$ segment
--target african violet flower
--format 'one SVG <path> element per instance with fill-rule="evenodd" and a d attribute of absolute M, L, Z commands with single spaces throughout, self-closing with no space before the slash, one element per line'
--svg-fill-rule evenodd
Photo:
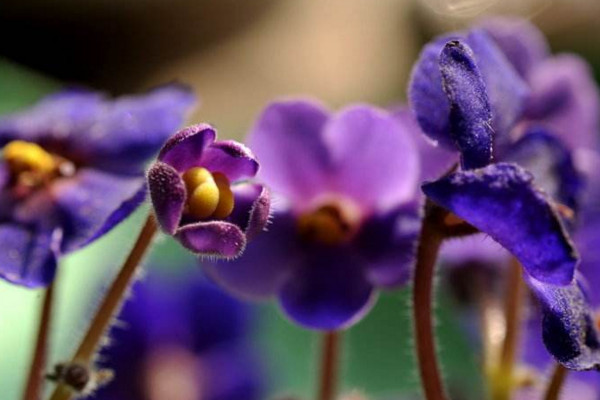
<path fill-rule="evenodd" d="M 565 230 L 561 217 L 571 218 L 578 208 L 578 200 L 583 186 L 581 176 L 574 163 L 573 149 L 596 141 L 588 138 L 597 133 L 598 115 L 590 111 L 589 102 L 597 105 L 597 92 L 585 68 L 568 69 L 553 60 L 545 62 L 539 35 L 526 35 L 535 28 L 499 32 L 502 21 L 465 33 L 458 33 L 437 39 L 425 48 L 413 73 L 410 96 L 417 120 L 425 133 L 441 145 L 459 151 L 462 169 L 423 187 L 425 194 L 436 203 L 448 209 L 491 237 L 512 253 L 523 265 L 527 282 L 542 304 L 545 344 L 555 358 L 570 369 L 591 369 L 600 364 L 597 332 L 579 284 L 574 279 L 578 256 Z M 571 129 L 579 129 L 580 137 L 589 139 L 565 141 L 560 137 L 569 134 L 564 128 L 566 118 L 572 123 Z M 546 73 L 544 82 L 537 82 L 534 71 L 543 62 L 545 68 L 556 69 L 556 74 Z M 589 82 L 583 99 L 576 93 L 581 82 Z M 518 37 L 511 39 L 510 32 Z"/>
<path fill-rule="evenodd" d="M 154 156 L 164 141 L 183 121 L 196 99 L 189 91 L 180 87 L 170 86 L 157 89 L 143 96 L 132 96 L 110 100 L 100 93 L 77 90 L 63 92 L 49 96 L 28 110 L 0 118 L 0 146 L 2 153 L 0 163 L 0 276 L 12 282 L 29 287 L 46 286 L 53 278 L 60 255 L 79 249 L 106 233 L 135 210 L 145 196 L 144 172 L 145 162 Z"/>
<path fill-rule="evenodd" d="M 132 299 L 127 302 L 120 317 L 121 322 L 111 332 L 111 345 L 100 352 L 101 366 L 114 370 L 114 380 L 97 392 L 93 398 L 100 400 L 184 399 L 193 400 L 258 400 L 261 394 L 262 376 L 259 360 L 250 351 L 249 340 L 251 316 L 248 309 L 197 274 L 165 272 L 153 269 L 148 277 L 134 287 Z"/>
<path fill-rule="evenodd" d="M 216 131 L 208 125 L 200 124 L 189 127 L 178 132 L 167 141 L 159 153 L 158 159 L 151 167 L 148 173 L 149 190 L 159 224 L 165 232 L 175 237 L 184 247 L 198 254 L 230 259 L 239 256 L 243 251 L 248 240 L 264 229 L 269 215 L 270 199 L 268 191 L 264 186 L 246 181 L 256 175 L 259 165 L 255 157 L 247 147 L 235 141 L 215 141 Z"/>
<path fill-rule="evenodd" d="M 247 248 L 244 257 L 232 262 L 220 262 L 207 265 L 208 273 L 226 288 L 243 297 L 258 299 L 276 296 L 288 317 L 305 327 L 326 330 L 334 330 L 349 326 L 361 319 L 374 303 L 377 288 L 392 288 L 405 283 L 410 276 L 415 239 L 419 229 L 418 156 L 408 126 L 400 123 L 390 114 L 366 105 L 351 106 L 333 114 L 317 102 L 300 100 L 274 102 L 262 113 L 251 132 L 249 142 L 261 161 L 260 178 L 273 189 L 277 207 L 269 231 L 256 238 Z"/>

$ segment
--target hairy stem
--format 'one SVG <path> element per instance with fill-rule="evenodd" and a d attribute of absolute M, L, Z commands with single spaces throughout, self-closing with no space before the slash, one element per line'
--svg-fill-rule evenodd
<path fill-rule="evenodd" d="M 45 367 L 47 358 L 48 342 L 53 307 L 55 282 L 53 281 L 45 291 L 39 326 L 38 331 L 33 358 L 26 385 L 23 397 L 24 400 L 40 400 L 42 393 L 44 378 Z"/>
<path fill-rule="evenodd" d="M 320 380 L 319 385 L 318 400 L 335 400 L 337 393 L 338 379 L 338 375 L 341 335 L 342 334 L 338 331 L 329 332 L 323 333 L 323 339 L 321 353 Z"/>
<path fill-rule="evenodd" d="M 141 231 L 135 244 L 117 276 L 106 294 L 73 358 L 72 361 L 85 365 L 89 365 L 92 361 L 95 354 L 99 347 L 103 337 L 108 329 L 112 320 L 119 310 L 134 278 L 139 265 L 147 251 L 157 230 L 157 225 L 154 217 L 151 213 L 147 219 L 145 224 Z M 51 400 L 67 400 L 71 398 L 72 392 L 63 384 L 59 384 L 52 395 Z"/>
<path fill-rule="evenodd" d="M 558 400 L 566 378 L 568 371 L 565 367 L 557 363 L 554 369 L 550 380 L 543 397 L 544 400 Z"/>

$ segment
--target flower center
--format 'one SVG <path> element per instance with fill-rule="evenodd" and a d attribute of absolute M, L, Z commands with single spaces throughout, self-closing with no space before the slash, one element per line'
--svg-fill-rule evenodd
<path fill-rule="evenodd" d="M 188 213 L 199 219 L 211 218 L 222 219 L 227 217 L 232 213 L 234 206 L 234 197 L 230 187 L 230 182 L 224 174 L 218 172 L 212 173 L 206 169 L 201 167 L 195 167 L 186 171 L 183 175 L 183 179 L 188 193 L 187 208 Z"/>
<path fill-rule="evenodd" d="M 333 202 L 324 204 L 313 211 L 300 215 L 297 221 L 297 225 L 298 231 L 301 237 L 308 241 L 315 242 L 327 245 L 334 245 L 343 243 L 349 241 L 357 231 L 359 222 L 358 213 L 354 212 L 351 208 L 346 207 L 342 204 Z"/>

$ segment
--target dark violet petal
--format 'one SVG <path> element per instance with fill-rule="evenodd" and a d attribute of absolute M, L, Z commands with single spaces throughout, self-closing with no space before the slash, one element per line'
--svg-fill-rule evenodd
<path fill-rule="evenodd" d="M 461 161 L 464 168 L 469 169 L 481 167 L 490 163 L 492 159 L 492 149 L 493 139 L 492 116 L 485 84 L 475 60 L 472 50 L 459 41 L 450 41 L 444 47 L 440 55 L 439 64 L 442 77 L 442 85 L 450 103 L 450 125 L 451 135 L 461 153 Z"/>
<path fill-rule="evenodd" d="M 263 231 L 268 223 L 271 203 L 269 190 L 265 186 L 258 184 L 241 184 L 233 187 L 232 190 L 234 194 L 235 202 L 234 213 L 227 219 L 231 222 L 241 227 L 244 231 L 248 240 L 252 240 L 257 235 Z"/>
<path fill-rule="evenodd" d="M 457 238 L 445 241 L 440 252 L 440 259 L 445 267 L 453 268 L 454 267 L 463 267 L 467 265 L 480 265 L 487 268 L 493 268 L 500 269 L 508 264 L 511 256 L 505 249 L 487 235 L 483 234 L 475 234 L 464 237 Z"/>
<path fill-rule="evenodd" d="M 325 124 L 329 117 L 329 112 L 319 103 L 306 100 L 289 100 L 271 103 L 259 117 L 252 130 L 249 137 L 249 143 L 260 162 L 261 166 L 258 176 L 275 192 L 294 202 L 304 202 L 323 192 L 327 186 L 325 180 L 328 174 L 329 162 L 328 152 L 323 142 L 322 133 Z"/>
<path fill-rule="evenodd" d="M 375 286 L 380 287 L 393 288 L 406 283 L 412 275 L 417 240 L 420 229 L 421 205 L 419 201 L 414 201 L 382 214 L 374 215 L 365 222 L 356 240 L 355 244 L 367 262 L 366 278 Z"/>
<path fill-rule="evenodd" d="M 496 44 L 502 51 L 507 59 L 522 77 L 527 78 L 530 72 L 536 65 L 549 56 L 549 47 L 547 42 L 541 31 L 528 21 L 520 18 L 496 17 L 482 21 L 479 27 L 486 31 Z"/>
<path fill-rule="evenodd" d="M 576 55 L 564 54 L 549 59 L 538 65 L 532 73 L 529 80 L 532 90 L 532 95 L 527 105 L 526 118 L 536 124 L 543 124 L 559 135 L 563 141 L 567 143 L 571 149 L 582 147 L 596 148 L 600 129 L 600 94 L 589 65 L 582 59 Z"/>
<path fill-rule="evenodd" d="M 205 149 L 214 142 L 216 135 L 215 129 L 206 124 L 198 124 L 186 128 L 179 131 L 168 139 L 162 148 L 158 156 L 159 160 L 171 166 L 178 171 L 182 173 L 192 167 L 201 166 L 201 162 Z"/>
<path fill-rule="evenodd" d="M 316 248 L 304 252 L 296 261 L 295 269 L 282 288 L 279 297 L 281 305 L 287 315 L 293 320 L 306 328 L 330 331 L 346 328 L 359 321 L 370 309 L 374 303 L 376 293 L 364 274 L 364 262 L 351 251 L 345 248 Z"/>
<path fill-rule="evenodd" d="M 131 177 L 116 175 L 97 170 L 85 169 L 80 171 L 72 178 L 60 180 L 51 186 L 51 192 L 59 212 L 63 231 L 63 239 L 61 251 L 65 253 L 75 250 L 91 242 L 110 230 L 134 211 L 145 198 L 145 186 L 143 177 Z"/>
<path fill-rule="evenodd" d="M 531 174 L 514 164 L 498 163 L 481 169 L 454 173 L 435 182 L 425 184 L 422 189 L 428 197 L 439 205 L 451 211 L 494 239 L 513 254 L 523 265 L 528 274 L 542 282 L 560 285 L 568 285 L 571 281 L 578 258 L 575 250 L 566 234 L 559 217 L 553 209 L 545 194 L 535 187 Z"/>
<path fill-rule="evenodd" d="M 0 228 L 0 277 L 15 284 L 32 288 L 47 286 L 54 278 L 57 266 L 57 261 L 60 251 L 60 243 L 62 236 L 61 229 L 52 227 L 40 225 L 36 226 L 27 226 L 11 223 L 1 223 Z"/>
<path fill-rule="evenodd" d="M 162 229 L 167 233 L 173 235 L 180 223 L 187 196 L 185 185 L 179 173 L 171 166 L 157 160 L 150 168 L 147 176 L 149 192 L 157 219 Z"/>
<path fill-rule="evenodd" d="M 332 167 L 332 185 L 336 191 L 344 194 L 364 207 L 374 209 L 389 208 L 413 198 L 417 192 L 417 181 L 419 177 L 419 160 L 416 147 L 408 129 L 400 124 L 391 114 L 366 105 L 357 105 L 342 110 L 330 119 L 325 127 L 324 140 L 330 152 Z"/>
<path fill-rule="evenodd" d="M 577 211 L 578 198 L 583 188 L 583 181 L 572 160 L 571 153 L 564 143 L 543 127 L 531 127 L 520 139 L 509 148 L 503 161 L 514 162 L 533 174 L 536 185 L 543 189 L 553 200 L 569 207 Z"/>
<path fill-rule="evenodd" d="M 254 177 L 258 171 L 259 165 L 255 157 L 249 148 L 242 144 L 234 141 L 217 141 L 208 146 L 202 155 L 201 164 L 204 167 L 213 172 L 220 172 L 226 175 L 231 182 L 242 179 Z"/>
<path fill-rule="evenodd" d="M 210 221 L 206 222 L 199 222 L 186 225 L 178 229 L 175 236 L 185 248 L 201 256 L 230 259 L 235 258 L 241 255 L 246 245 L 246 238 L 241 229 L 237 226 L 228 222 L 222 221 Z"/>
<path fill-rule="evenodd" d="M 268 230 L 259 235 L 247 245 L 243 257 L 230 261 L 203 262 L 203 264 L 208 275 L 227 290 L 243 298 L 262 299 L 270 297 L 279 292 L 283 283 L 290 277 L 292 265 L 300 255 L 297 242 L 295 219 L 290 214 L 276 214 L 273 223 L 269 225 Z"/>
<path fill-rule="evenodd" d="M 559 362 L 569 369 L 579 370 L 600 369 L 600 339 L 596 326 L 595 320 L 585 297 L 578 283 L 574 280 L 570 285 L 561 287 L 543 283 L 533 279 L 528 279 L 529 284 L 542 306 L 543 311 L 542 332 L 543 339 L 547 349 Z"/>

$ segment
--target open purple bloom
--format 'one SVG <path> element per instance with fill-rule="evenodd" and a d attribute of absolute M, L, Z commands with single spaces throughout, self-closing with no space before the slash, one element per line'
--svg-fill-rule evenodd
<path fill-rule="evenodd" d="M 49 96 L 30 109 L 0 118 L 0 147 L 2 151 L 0 168 L 0 277 L 15 283 L 30 287 L 45 286 L 53 279 L 59 256 L 83 247 L 104 234 L 129 215 L 143 201 L 145 194 L 144 173 L 145 163 L 153 157 L 169 135 L 182 124 L 196 98 L 186 89 L 174 85 L 157 89 L 143 96 L 132 96 L 109 100 L 103 94 L 78 90 L 63 92 Z"/>
<path fill-rule="evenodd" d="M 270 199 L 267 189 L 261 185 L 246 181 L 255 176 L 259 168 L 257 160 L 247 147 L 235 141 L 215 141 L 216 131 L 205 123 L 189 127 L 178 132 L 167 141 L 159 153 L 158 159 L 151 167 L 148 173 L 149 190 L 159 224 L 166 233 L 174 236 L 183 246 L 197 254 L 231 259 L 239 256 L 243 251 L 248 240 L 264 229 L 269 215 Z"/>
<path fill-rule="evenodd" d="M 598 334 L 595 325 L 590 323 L 587 302 L 574 277 L 579 258 L 564 226 L 565 221 L 573 229 L 583 187 L 582 173 L 575 164 L 575 152 L 595 141 L 588 139 L 597 135 L 598 109 L 598 92 L 585 68 L 566 68 L 563 63 L 547 62 L 544 43 L 533 27 L 521 24 L 518 30 L 501 30 L 502 22 L 497 21 L 482 28 L 438 39 L 426 47 L 414 70 L 410 93 L 413 110 L 423 131 L 442 146 L 459 152 L 462 169 L 423 186 L 423 191 L 434 202 L 451 211 L 494 239 L 513 254 L 522 264 L 526 273 L 526 280 L 543 305 L 545 340 L 547 348 L 557 360 L 572 369 L 590 369 L 596 367 L 600 361 L 597 349 Z M 583 121 L 573 121 L 572 129 L 580 128 L 578 140 L 565 140 L 564 120 L 578 115 Z M 542 62 L 556 74 L 548 72 L 547 81 L 537 84 L 533 65 Z M 583 97 L 574 92 L 582 82 L 590 83 Z M 561 76 L 557 83 L 552 81 L 551 76 Z"/>
<path fill-rule="evenodd" d="M 410 278 L 415 242 L 419 228 L 418 157 L 411 130 L 415 125 L 401 123 L 390 114 L 366 105 L 351 106 L 333 114 L 318 103 L 304 100 L 290 100 L 271 103 L 260 116 L 250 135 L 250 144 L 261 160 L 260 178 L 273 189 L 277 207 L 272 225 L 246 249 L 245 257 L 233 262 L 208 264 L 208 272 L 218 282 L 240 296 L 258 299 L 276 296 L 287 315 L 299 324 L 312 329 L 333 330 L 349 326 L 362 318 L 374 303 L 377 288 L 392 288 L 403 284 Z"/>
<path fill-rule="evenodd" d="M 258 359 L 250 352 L 250 314 L 248 309 L 197 274 L 186 273 L 179 275 L 156 271 L 152 271 L 149 277 L 134 287 L 132 299 L 127 302 L 120 317 L 121 323 L 111 331 L 111 344 L 101 352 L 102 367 L 114 370 L 115 379 L 97 392 L 94 397 L 100 400 L 136 400 L 172 398 L 195 400 L 219 400 L 260 399 L 263 379 Z"/>

